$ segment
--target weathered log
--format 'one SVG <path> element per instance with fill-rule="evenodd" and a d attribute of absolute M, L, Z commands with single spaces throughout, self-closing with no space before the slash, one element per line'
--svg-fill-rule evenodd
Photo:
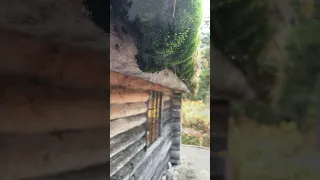
<path fill-rule="evenodd" d="M 180 118 L 181 116 L 181 111 L 174 111 L 173 109 L 172 113 L 172 117 L 175 118 Z"/>
<path fill-rule="evenodd" d="M 170 159 L 170 155 L 168 154 L 164 160 L 160 163 L 156 170 L 154 175 L 151 180 L 159 180 L 161 176 L 162 177 L 164 175 L 167 170 L 166 166 Z"/>
<path fill-rule="evenodd" d="M 171 122 L 172 131 L 181 131 L 181 123 L 179 122 Z"/>
<path fill-rule="evenodd" d="M 138 178 L 136 179 L 143 179 L 144 177 L 144 176 L 148 170 L 148 168 L 152 167 L 153 161 L 155 156 L 158 156 L 161 149 L 165 143 L 166 142 L 169 140 L 163 137 L 161 137 L 158 139 L 149 147 L 148 148 L 143 160 L 139 163 L 137 167 L 134 171 L 134 172 L 133 176 Z"/>
<path fill-rule="evenodd" d="M 143 126 L 139 126 L 116 136 L 111 139 L 110 140 L 110 158 L 111 158 L 116 154 L 120 152 L 128 147 L 143 137 L 146 133 L 146 128 Z"/>
<path fill-rule="evenodd" d="M 172 144 L 180 144 L 181 142 L 181 137 L 179 136 L 173 136 L 171 138 L 172 140 Z"/>
<path fill-rule="evenodd" d="M 133 89 L 138 90 L 152 90 L 161 92 L 167 95 L 171 95 L 172 93 L 173 92 L 169 89 L 161 86 L 162 85 L 155 84 L 137 77 L 125 75 L 117 72 L 112 72 L 111 70 L 110 75 L 110 85 L 112 86 L 116 86 Z"/>
<path fill-rule="evenodd" d="M 167 123 L 166 125 L 161 128 L 161 137 L 167 138 L 171 133 L 172 129 L 171 127 L 171 123 Z"/>
<path fill-rule="evenodd" d="M 107 170 L 105 169 L 108 169 L 109 164 L 102 164 L 104 165 L 100 165 L 74 171 L 66 172 L 60 174 L 49 176 L 34 178 L 22 179 L 25 180 L 89 180 L 87 179 L 94 180 L 105 180 L 109 178 L 109 174 Z"/>
<path fill-rule="evenodd" d="M 0 83 L 0 133 L 32 133 L 49 132 L 61 130 L 79 130 L 88 128 L 103 127 L 109 127 L 108 115 L 109 103 L 104 100 L 108 98 L 107 91 L 103 90 L 68 88 L 60 88 L 52 86 L 33 85 L 26 83 L 11 85 Z"/>
<path fill-rule="evenodd" d="M 172 150 L 180 150 L 180 144 L 172 144 L 171 148 L 169 149 Z"/>
<path fill-rule="evenodd" d="M 20 74 L 22 78 L 24 76 L 43 77 L 49 82 L 54 84 L 81 87 L 100 87 L 106 89 L 109 87 L 108 81 L 109 63 L 108 59 L 109 55 L 107 51 L 97 51 L 84 48 L 66 46 L 59 44 L 50 43 L 31 37 L 3 29 L 0 29 L 0 52 L 1 56 L 0 65 L 0 72 L 4 74 Z"/>
<path fill-rule="evenodd" d="M 137 153 L 135 157 L 128 163 L 109 179 L 114 180 L 127 180 L 131 178 L 134 171 L 140 163 L 143 158 L 144 158 L 145 154 L 145 150 L 142 150 L 138 153 Z"/>
<path fill-rule="evenodd" d="M 136 156 L 138 152 L 142 150 L 146 145 L 146 138 L 143 137 L 138 141 L 124 150 L 112 157 L 110 161 L 110 176 L 114 175 L 114 174 L 126 164 L 135 156 Z"/>
<path fill-rule="evenodd" d="M 142 114 L 143 115 L 139 115 L 131 117 L 117 119 L 110 122 L 110 139 L 116 136 L 117 135 L 127 131 L 135 127 L 141 126 L 141 125 L 145 123 L 147 119 L 146 115 Z"/>
<path fill-rule="evenodd" d="M 170 149 L 169 153 L 171 158 L 174 159 L 180 159 L 180 150 L 174 150 Z"/>
<path fill-rule="evenodd" d="M 145 173 L 143 180 L 148 180 L 152 179 L 155 174 L 156 174 L 156 170 L 159 165 L 166 157 L 169 151 L 170 147 L 172 143 L 171 143 L 170 139 L 166 139 L 164 143 L 160 143 L 162 144 L 159 148 L 159 150 L 153 152 L 155 153 L 152 156 L 152 161 L 153 161 L 152 165 L 147 167 Z"/>
<path fill-rule="evenodd" d="M 110 107 L 110 118 L 111 120 L 120 118 L 127 117 L 140 114 L 147 112 L 147 104 L 143 102 L 139 103 L 135 103 L 121 104 L 112 104 Z"/>
<path fill-rule="evenodd" d="M 170 159 L 170 161 L 172 164 L 173 165 L 180 165 L 180 159 Z"/>
<path fill-rule="evenodd" d="M 109 143 L 106 138 L 106 132 L 108 132 L 107 128 L 102 128 L 98 129 L 94 129 L 86 131 L 45 134 L 12 135 L 1 135 L 0 138 L 1 147 L 0 156 L 0 172 L 2 180 L 7 180 L 29 178 L 52 175 L 68 171 L 80 169 L 94 165 L 105 163 L 109 161 Z"/>
<path fill-rule="evenodd" d="M 149 95 L 147 92 L 131 90 L 130 89 L 118 88 L 111 88 L 110 95 L 110 104 L 119 104 L 132 103 L 145 102 L 148 100 L 149 96 Z"/>

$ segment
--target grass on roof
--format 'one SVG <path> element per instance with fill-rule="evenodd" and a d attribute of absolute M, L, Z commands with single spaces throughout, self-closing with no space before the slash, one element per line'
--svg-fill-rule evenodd
<path fill-rule="evenodd" d="M 174 1 L 163 1 L 151 0 L 147 1 L 143 0 L 132 0 L 130 4 L 125 0 L 114 0 L 115 7 L 119 5 L 120 1 L 127 8 L 113 8 L 121 10 L 122 15 L 127 24 L 131 23 L 131 28 L 137 36 L 137 41 L 138 53 L 136 57 L 139 67 L 142 71 L 154 73 L 166 69 L 170 69 L 174 71 L 180 79 L 182 79 L 191 89 L 190 85 L 196 72 L 195 65 L 194 56 L 199 46 L 200 40 L 199 35 L 200 25 L 202 21 L 202 0 L 190 0 L 176 1 L 175 12 L 173 18 L 173 11 Z M 125 12 L 122 10 L 124 9 L 128 10 Z M 134 15 L 134 20 L 131 19 Z M 111 6 L 113 4 L 111 0 Z"/>

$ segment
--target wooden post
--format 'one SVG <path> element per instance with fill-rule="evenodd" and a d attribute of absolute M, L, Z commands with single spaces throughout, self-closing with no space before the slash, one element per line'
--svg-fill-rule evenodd
<path fill-rule="evenodd" d="M 227 159 L 226 155 L 220 155 L 223 154 L 227 154 L 228 146 L 228 137 L 229 115 L 229 101 L 224 99 L 211 98 L 211 126 L 210 124 L 211 130 L 211 141 L 210 145 L 211 153 L 211 170 L 210 175 L 212 179 L 217 180 L 225 180 L 230 179 L 226 176 L 228 176 Z"/>
<path fill-rule="evenodd" d="M 179 165 L 180 163 L 180 155 L 181 135 L 181 97 L 182 99 L 181 94 L 179 94 L 175 93 L 172 98 L 172 112 L 171 117 L 172 127 L 171 125 L 172 133 L 172 145 L 170 149 L 170 161 L 172 164 L 173 165 Z"/>

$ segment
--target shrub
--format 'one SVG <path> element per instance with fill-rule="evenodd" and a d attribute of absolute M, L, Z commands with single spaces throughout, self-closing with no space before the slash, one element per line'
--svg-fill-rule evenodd
<path fill-rule="evenodd" d="M 182 104 L 182 124 L 183 128 L 182 133 L 182 143 L 185 144 L 196 145 L 201 146 L 210 147 L 210 111 L 209 106 L 205 104 L 204 105 L 202 101 L 196 101 L 184 100 Z"/>

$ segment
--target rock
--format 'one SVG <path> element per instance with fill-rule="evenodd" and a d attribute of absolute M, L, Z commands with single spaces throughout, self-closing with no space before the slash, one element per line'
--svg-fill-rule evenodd
<path fill-rule="evenodd" d="M 174 180 L 174 171 L 171 167 L 166 173 L 166 176 L 168 180 Z"/>
<path fill-rule="evenodd" d="M 166 175 L 164 175 L 161 180 L 167 180 L 167 179 Z"/>
<path fill-rule="evenodd" d="M 168 169 L 171 169 L 172 167 L 172 166 L 171 162 L 168 162 Z"/>

